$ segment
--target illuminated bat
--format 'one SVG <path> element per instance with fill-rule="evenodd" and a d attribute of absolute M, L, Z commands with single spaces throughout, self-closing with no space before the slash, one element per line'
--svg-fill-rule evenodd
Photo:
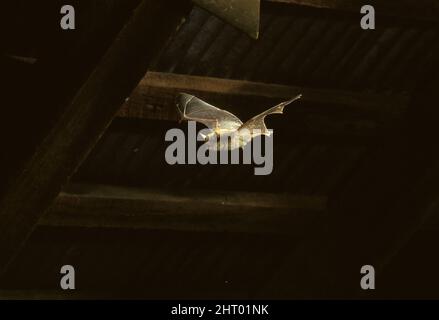
<path fill-rule="evenodd" d="M 179 112 L 181 120 L 196 121 L 201 123 L 208 127 L 211 131 L 206 135 L 202 135 L 205 141 L 212 143 L 212 148 L 217 148 L 221 150 L 226 148 L 230 150 L 245 146 L 255 137 L 259 135 L 265 135 L 270 136 L 271 132 L 267 128 L 264 121 L 267 115 L 277 113 L 282 114 L 285 106 L 301 98 L 301 94 L 287 101 L 281 103 L 255 116 L 244 123 L 237 117 L 228 111 L 217 108 L 194 96 L 184 93 L 180 93 L 177 98 L 177 108 Z M 223 145 L 225 140 L 227 144 L 227 139 L 223 140 L 223 144 L 220 144 L 221 136 L 231 136 L 231 144 Z M 210 139 L 214 137 L 217 139 Z"/>

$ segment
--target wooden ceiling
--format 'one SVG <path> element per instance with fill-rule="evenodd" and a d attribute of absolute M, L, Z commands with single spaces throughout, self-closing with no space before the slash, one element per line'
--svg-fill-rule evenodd
<path fill-rule="evenodd" d="M 12 37 L 2 61 L 11 72 L 9 124 L 5 123 L 5 130 L 21 132 L 14 137 L 6 134 L 9 166 L 4 168 L 7 179 L 0 204 L 0 263 L 2 296 L 52 297 L 56 292 L 60 265 L 73 260 L 84 273 L 83 297 L 159 297 L 300 298 L 369 297 L 358 287 L 360 265 L 371 264 L 388 279 L 378 297 L 410 296 L 391 275 L 414 267 L 404 250 L 413 246 L 426 246 L 419 235 L 434 234 L 439 171 L 437 165 L 435 91 L 439 67 L 437 5 L 434 1 L 371 1 L 378 13 L 377 31 L 362 31 L 359 22 L 361 1 L 270 0 L 262 2 L 261 37 L 256 42 L 199 8 L 192 8 L 189 2 L 171 1 L 175 8 L 164 1 L 145 0 L 124 3 L 114 0 L 111 4 L 79 5 L 88 17 L 84 22 L 93 32 L 80 31 L 75 35 L 50 34 L 35 45 L 18 46 Z M 197 166 L 170 167 L 164 163 L 164 130 L 177 126 L 174 97 L 180 91 L 192 93 L 245 118 L 266 107 L 298 93 L 305 95 L 302 102 L 269 122 L 276 132 L 274 172 L 271 176 L 256 178 L 246 166 L 207 167 Z M 439 297 L 425 275 L 425 292 L 420 285 L 412 297 Z M 40 260 L 36 280 L 23 276 L 25 266 Z M 114 287 L 105 286 L 105 275 L 118 278 Z M 95 20 L 91 19 L 104 7 L 106 14 Z M 31 64 L 10 56 L 34 58 Z M 429 243 L 425 255 L 434 251 L 435 243 Z M 47 44 L 59 38 L 61 47 Z M 13 152 L 23 140 L 23 151 Z M 134 285 L 133 270 L 140 280 Z M 105 28 L 113 18 L 112 28 Z M 105 267 L 109 273 L 98 274 Z"/>

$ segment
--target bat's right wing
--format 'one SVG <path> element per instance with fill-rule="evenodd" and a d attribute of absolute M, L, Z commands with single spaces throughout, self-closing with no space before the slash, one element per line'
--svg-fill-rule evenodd
<path fill-rule="evenodd" d="M 242 125 L 242 121 L 230 112 L 215 107 L 192 95 L 180 93 L 177 98 L 177 106 L 182 120 L 190 120 L 199 122 L 218 133 L 222 131 L 235 131 Z"/>
<path fill-rule="evenodd" d="M 269 131 L 265 124 L 265 118 L 267 115 L 274 114 L 279 113 L 277 114 L 282 114 L 285 106 L 301 98 L 303 96 L 300 94 L 295 97 L 287 101 L 282 102 L 279 104 L 257 115 L 244 123 L 239 130 L 245 129 L 251 132 L 258 130 L 260 134 L 269 135 Z"/>

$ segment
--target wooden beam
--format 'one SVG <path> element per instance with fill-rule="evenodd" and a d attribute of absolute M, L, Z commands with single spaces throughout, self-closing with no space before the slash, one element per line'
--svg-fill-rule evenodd
<path fill-rule="evenodd" d="M 439 17 L 439 3 L 434 0 L 413 1 L 411 0 L 388 0 L 384 1 L 380 0 L 372 0 L 368 1 L 358 0 L 265 0 L 265 2 L 289 4 L 294 5 L 318 8 L 330 9 L 360 13 L 360 8 L 364 5 L 373 5 L 376 11 L 377 15 L 392 16 L 420 20 L 429 20 L 438 21 Z"/>
<path fill-rule="evenodd" d="M 184 16 L 190 8 L 185 1 L 143 0 L 136 9 L 128 22 L 116 37 L 114 41 L 91 75 L 87 79 L 70 104 L 64 111 L 50 132 L 25 166 L 17 180 L 7 191 L 0 204 L 0 273 L 5 270 L 32 231 L 39 219 L 58 194 L 61 188 L 95 144 L 109 124 L 124 100 L 132 91 L 146 71 L 150 63 L 181 22 Z M 175 6 L 170 11 L 169 6 Z M 166 15 L 166 22 L 162 19 Z"/>
<path fill-rule="evenodd" d="M 226 100 L 235 97 L 243 97 L 273 99 L 281 100 L 290 98 L 300 93 L 303 94 L 302 102 L 312 104 L 318 104 L 327 108 L 335 107 L 352 112 L 360 112 L 376 114 L 380 116 L 385 115 L 397 116 L 405 111 L 408 100 L 408 96 L 392 95 L 384 95 L 335 90 L 306 88 L 302 87 L 237 80 L 166 73 L 149 71 L 142 80 L 118 113 L 119 117 L 127 117 L 165 119 L 171 120 L 178 119 L 175 107 L 175 95 L 179 92 L 186 92 L 214 99 L 219 96 Z"/>
<path fill-rule="evenodd" d="M 61 192 L 48 212 L 40 221 L 39 225 L 50 226 L 105 227 L 198 231 L 266 233 L 284 233 L 297 235 L 303 233 L 310 226 L 325 219 L 327 197 L 241 192 L 210 192 L 194 190 L 166 191 L 120 187 L 104 185 L 71 185 L 68 190 Z"/>

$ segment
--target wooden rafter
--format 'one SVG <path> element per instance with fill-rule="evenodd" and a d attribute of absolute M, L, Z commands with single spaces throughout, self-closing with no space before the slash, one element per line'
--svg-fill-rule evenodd
<path fill-rule="evenodd" d="M 305 230 L 305 226 L 312 225 L 325 219 L 327 197 L 317 196 L 286 195 L 243 192 L 212 192 L 193 190 L 174 192 L 146 189 L 142 189 L 101 185 L 71 185 L 67 191 L 61 192 L 47 214 L 40 220 L 40 225 L 51 226 L 101 227 L 145 229 L 158 229 L 196 231 L 217 231 L 263 233 L 278 233 L 299 234 Z"/>
<path fill-rule="evenodd" d="M 342 107 L 355 111 L 363 111 L 381 113 L 393 113 L 397 114 L 405 110 L 408 100 L 406 96 L 394 95 L 382 95 L 348 91 L 310 88 L 277 84 L 272 84 L 248 81 L 197 76 L 156 72 L 149 71 L 145 76 L 134 91 L 130 98 L 131 106 L 142 108 L 146 106 L 145 111 L 147 110 L 148 102 L 154 103 L 161 94 L 164 99 L 168 98 L 170 104 L 174 104 L 174 97 L 177 92 L 203 93 L 230 96 L 248 96 L 264 98 L 283 99 L 288 99 L 300 93 L 303 94 L 302 101 L 312 103 L 331 105 Z M 120 115 L 129 110 L 122 109 Z"/>
<path fill-rule="evenodd" d="M 294 107 L 300 114 L 295 119 L 304 125 L 294 126 L 294 130 L 306 135 L 339 136 L 365 138 L 375 137 L 386 128 L 386 120 L 399 121 L 406 110 L 408 96 L 370 94 L 336 90 L 317 89 L 265 83 L 188 75 L 153 72 L 148 72 L 118 112 L 118 117 L 144 119 L 179 120 L 175 105 L 175 97 L 178 92 L 185 92 L 193 94 L 213 104 L 224 108 L 228 106 L 234 107 L 230 111 L 238 111 L 247 116 L 252 116 L 256 111 L 258 107 L 266 107 L 301 93 L 303 97 L 297 106 L 304 105 L 298 109 Z M 343 114 L 351 116 L 339 116 Z"/>

